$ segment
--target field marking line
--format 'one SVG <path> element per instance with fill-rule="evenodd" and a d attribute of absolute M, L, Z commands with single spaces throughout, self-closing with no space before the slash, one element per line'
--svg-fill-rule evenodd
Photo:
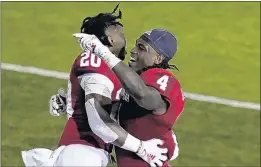
<path fill-rule="evenodd" d="M 197 101 L 206 102 L 217 104 L 221 104 L 234 107 L 250 109 L 257 110 L 261 111 L 260 110 L 260 104 L 256 103 L 255 103 L 240 101 L 226 99 L 213 96 L 210 96 L 192 93 L 184 92 L 185 97 L 189 99 Z M 1 69 L 12 71 L 20 72 L 23 73 L 27 73 L 42 76 L 50 77 L 60 79 L 68 79 L 69 77 L 69 73 L 63 72 L 55 71 L 28 66 L 24 66 L 13 64 L 5 63 L 1 63 Z"/>

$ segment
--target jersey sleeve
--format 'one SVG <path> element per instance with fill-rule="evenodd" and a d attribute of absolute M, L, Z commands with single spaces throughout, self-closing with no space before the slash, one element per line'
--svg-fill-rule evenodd
<path fill-rule="evenodd" d="M 83 75 L 78 77 L 79 80 L 80 78 L 80 84 L 82 88 L 85 92 L 85 95 L 94 94 L 98 94 L 106 97 L 111 99 L 113 88 L 114 90 L 114 85 L 112 81 L 107 77 L 104 75 L 97 73 L 87 73 Z"/>
<path fill-rule="evenodd" d="M 168 71 L 164 69 L 153 68 L 155 69 L 150 69 L 146 71 L 141 74 L 141 77 L 146 85 L 154 88 L 158 90 L 161 95 L 167 100 L 169 101 L 175 98 L 176 95 L 177 97 L 178 92 L 180 89 L 180 85 L 178 80 Z"/>
<path fill-rule="evenodd" d="M 184 107 L 184 97 L 182 91 L 181 86 L 179 82 L 173 75 L 173 74 L 166 70 L 162 69 L 152 69 L 145 71 L 141 76 L 144 81 L 146 85 L 154 88 L 158 90 L 162 96 L 169 104 L 168 112 L 161 117 L 161 120 L 165 122 L 170 127 L 168 128 L 172 128 L 174 124 L 180 115 L 183 111 Z"/>

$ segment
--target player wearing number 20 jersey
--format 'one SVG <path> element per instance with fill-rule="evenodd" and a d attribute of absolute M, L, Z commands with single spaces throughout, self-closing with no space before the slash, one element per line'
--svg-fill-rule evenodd
<path fill-rule="evenodd" d="M 61 166 L 106 166 L 108 162 L 108 154 L 111 150 L 112 146 L 110 143 L 118 142 L 119 134 L 113 131 L 108 125 L 112 126 L 116 129 L 120 127 L 110 119 L 109 114 L 112 106 L 111 104 L 118 100 L 120 85 L 115 75 L 103 61 L 89 51 L 85 51 L 76 58 L 71 68 L 70 77 L 68 84 L 67 101 L 67 114 L 70 115 L 64 129 L 58 145 L 62 147 L 66 146 L 56 162 L 56 165 Z M 126 43 L 123 31 L 123 25 L 116 20 L 121 18 L 122 14 L 120 10 L 118 16 L 113 15 L 118 8 L 118 4 L 112 13 L 99 13 L 97 16 L 84 18 L 80 32 L 87 34 L 94 34 L 100 37 L 103 44 L 110 48 L 110 50 L 122 60 L 125 58 L 125 49 Z M 126 133 L 120 130 L 116 132 L 121 132 Z M 121 139 L 122 142 L 126 141 Z"/>
<path fill-rule="evenodd" d="M 85 105 L 85 94 L 84 90 L 81 85 L 86 84 L 93 85 L 89 91 L 96 92 L 103 91 L 99 86 L 101 84 L 108 85 L 108 87 L 113 87 L 112 95 L 111 96 L 112 102 L 115 102 L 119 100 L 119 92 L 121 87 L 119 82 L 115 75 L 103 61 L 92 53 L 88 51 L 78 56 L 74 62 L 71 69 L 70 78 L 68 85 L 67 110 L 67 114 L 72 115 L 68 120 L 59 143 L 59 145 L 83 144 L 102 149 L 109 151 L 111 147 L 107 144 L 95 134 L 93 132 L 88 122 L 88 118 L 86 112 Z M 86 77 L 84 83 L 79 83 L 78 77 Z M 103 92 L 100 94 L 104 94 Z"/>

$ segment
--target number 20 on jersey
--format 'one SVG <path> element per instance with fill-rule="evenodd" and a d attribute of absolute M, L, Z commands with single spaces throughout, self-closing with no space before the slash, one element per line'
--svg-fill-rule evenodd
<path fill-rule="evenodd" d="M 80 67 L 92 66 L 93 67 L 100 67 L 101 65 L 101 59 L 90 52 L 83 52 L 81 56 L 80 63 Z"/>

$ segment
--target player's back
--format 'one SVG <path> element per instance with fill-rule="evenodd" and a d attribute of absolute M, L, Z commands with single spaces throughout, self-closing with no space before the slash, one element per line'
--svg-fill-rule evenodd
<path fill-rule="evenodd" d="M 86 111 L 85 106 L 85 91 L 82 86 L 85 82 L 89 84 L 94 84 L 98 81 L 103 83 L 101 84 L 113 84 L 114 89 L 113 90 L 111 98 L 113 102 L 119 100 L 118 94 L 120 88 L 120 84 L 116 76 L 104 62 L 99 58 L 90 52 L 89 52 L 84 52 L 79 56 L 75 60 L 72 66 L 70 74 L 70 78 L 68 82 L 67 107 L 67 113 L 71 115 L 64 129 L 59 145 L 79 144 L 83 144 L 92 146 L 98 148 L 104 149 L 109 151 L 109 147 L 96 135 L 92 131 L 89 125 Z M 92 89 L 100 89 L 94 86 Z M 97 92 L 97 90 L 89 90 L 92 91 Z M 79 79 L 81 79 L 81 84 L 79 80 Z"/>
<path fill-rule="evenodd" d="M 158 138 L 164 140 L 164 144 L 163 147 L 168 148 L 168 156 L 169 160 L 172 156 L 174 151 L 174 141 L 172 135 L 172 128 L 176 120 L 179 116 L 183 110 L 184 106 L 184 99 L 179 81 L 172 74 L 166 70 L 156 68 L 150 69 L 142 73 L 141 76 L 147 86 L 150 86 L 158 90 L 162 96 L 165 98 L 169 105 L 167 112 L 161 115 L 155 115 L 150 111 L 143 108 L 136 103 L 133 98 L 125 94 L 124 101 L 123 101 L 120 109 L 119 114 L 120 125 L 127 131 L 131 134 L 138 138 L 142 140 L 148 140 L 154 138 Z M 117 148 L 116 151 L 118 163 L 118 167 L 129 166 L 125 164 L 130 164 L 130 166 L 148 166 L 148 164 L 141 160 L 139 157 L 132 153 L 119 148 Z"/>

